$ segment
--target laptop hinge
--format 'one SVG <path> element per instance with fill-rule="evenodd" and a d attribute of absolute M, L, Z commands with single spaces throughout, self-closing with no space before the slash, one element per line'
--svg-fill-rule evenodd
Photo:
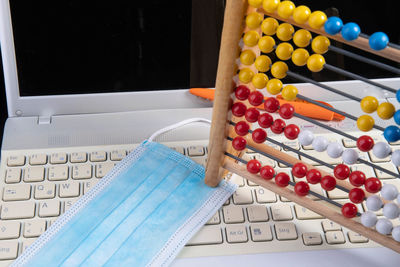
<path fill-rule="evenodd" d="M 39 116 L 38 119 L 38 123 L 39 125 L 46 124 L 51 124 L 51 117 L 49 116 Z"/>

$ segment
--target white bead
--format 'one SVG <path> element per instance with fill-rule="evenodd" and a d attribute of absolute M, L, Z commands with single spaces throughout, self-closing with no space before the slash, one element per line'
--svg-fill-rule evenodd
<path fill-rule="evenodd" d="M 356 150 L 354 149 L 347 149 L 343 152 L 342 156 L 343 162 L 346 164 L 352 165 L 352 164 L 356 163 L 358 158 L 358 154 Z"/>
<path fill-rule="evenodd" d="M 361 216 L 361 222 L 364 226 L 368 227 L 372 227 L 376 225 L 377 221 L 377 217 L 375 213 L 370 211 L 365 211 Z"/>
<path fill-rule="evenodd" d="M 378 158 L 386 158 L 391 153 L 391 149 L 389 145 L 387 143 L 383 142 L 379 142 L 375 144 L 373 148 L 373 154 Z"/>
<path fill-rule="evenodd" d="M 391 158 L 391 159 L 394 165 L 398 167 L 400 166 L 400 150 L 396 150 L 392 153 Z"/>
<path fill-rule="evenodd" d="M 391 233 L 393 226 L 392 222 L 389 220 L 385 218 L 382 218 L 378 220 L 376 224 L 376 229 L 379 233 L 387 235 Z"/>
<path fill-rule="evenodd" d="M 400 194 L 397 196 L 397 201 L 399 205 L 400 203 Z"/>
<path fill-rule="evenodd" d="M 397 227 L 394 227 L 392 231 L 392 235 L 393 239 L 394 239 L 399 242 L 400 242 L 400 226 L 395 226 Z"/>
<path fill-rule="evenodd" d="M 308 146 L 308 145 L 312 144 L 313 140 L 314 140 L 314 136 L 312 132 L 308 130 L 304 130 L 303 132 L 302 130 L 298 136 L 298 140 L 300 144 L 304 146 Z"/>
<path fill-rule="evenodd" d="M 373 196 L 368 197 L 366 201 L 366 205 L 368 209 L 368 210 L 373 211 L 377 211 L 381 209 L 383 204 L 383 203 L 380 197 L 376 195 L 371 195 Z"/>
<path fill-rule="evenodd" d="M 398 217 L 400 214 L 400 209 L 397 204 L 396 204 L 392 202 L 384 205 L 383 210 L 383 214 L 386 218 L 390 219 L 394 219 Z"/>
<path fill-rule="evenodd" d="M 397 187 L 392 184 L 384 184 L 381 189 L 381 196 L 386 200 L 391 200 L 389 201 L 396 199 L 396 198 L 398 195 L 398 191 Z"/>
<path fill-rule="evenodd" d="M 321 136 L 318 136 L 313 140 L 312 145 L 315 151 L 322 152 L 326 150 L 329 143 L 329 142 L 325 137 Z"/>
<path fill-rule="evenodd" d="M 338 158 L 342 155 L 343 151 L 343 146 L 337 142 L 332 142 L 334 143 L 330 143 L 327 148 L 327 154 L 332 158 Z"/>

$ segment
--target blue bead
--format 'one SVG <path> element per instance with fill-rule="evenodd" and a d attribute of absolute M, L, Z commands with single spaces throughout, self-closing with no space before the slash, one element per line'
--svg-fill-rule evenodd
<path fill-rule="evenodd" d="M 395 122 L 396 122 L 396 124 L 400 125 L 400 110 L 397 110 L 394 115 L 393 117 Z"/>
<path fill-rule="evenodd" d="M 331 35 L 334 35 L 340 32 L 343 26 L 343 22 L 342 21 L 339 17 L 333 16 L 328 18 L 324 25 L 325 32 Z"/>
<path fill-rule="evenodd" d="M 381 32 L 374 32 L 369 38 L 369 45 L 373 50 L 377 50 L 378 51 L 384 49 L 387 45 L 389 41 L 389 39 L 387 35 L 385 33 Z"/>
<path fill-rule="evenodd" d="M 399 103 L 400 101 L 400 89 L 398 89 L 396 93 L 396 98 L 398 101 Z"/>
<path fill-rule="evenodd" d="M 341 31 L 342 36 L 345 40 L 350 41 L 357 39 L 361 31 L 359 26 L 356 23 L 350 22 L 344 25 Z"/>
<path fill-rule="evenodd" d="M 398 126 L 391 125 L 391 126 L 386 127 L 383 134 L 385 138 L 388 142 L 395 142 L 399 140 L 400 140 L 400 128 L 396 127 Z"/>

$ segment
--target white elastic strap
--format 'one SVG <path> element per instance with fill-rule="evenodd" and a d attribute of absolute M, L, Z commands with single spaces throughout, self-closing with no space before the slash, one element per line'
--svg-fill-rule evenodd
<path fill-rule="evenodd" d="M 189 124 L 197 122 L 203 122 L 209 124 L 211 124 L 211 121 L 207 119 L 201 118 L 190 118 L 192 119 L 187 119 L 171 125 L 161 129 L 152 134 L 148 139 L 148 141 L 153 141 L 153 139 L 162 134 L 170 131 L 183 126 Z"/>

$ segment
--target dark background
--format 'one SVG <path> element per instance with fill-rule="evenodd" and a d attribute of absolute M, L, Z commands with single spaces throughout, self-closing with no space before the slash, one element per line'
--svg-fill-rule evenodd
<path fill-rule="evenodd" d="M 182 46 L 182 55 L 170 55 L 171 68 L 178 74 L 174 77 L 163 77 L 163 70 L 155 68 L 151 78 L 142 81 L 142 85 L 146 85 L 146 82 L 162 81 L 165 86 L 173 87 L 180 83 L 181 88 L 190 87 L 214 87 L 215 75 L 223 10 L 224 0 L 193 0 L 191 7 L 193 11 L 193 27 L 186 26 L 187 32 L 168 36 L 172 31 L 168 28 L 163 28 L 161 23 L 158 29 L 150 28 L 145 32 L 136 32 L 136 37 L 145 39 L 146 34 L 157 34 L 162 37 L 160 43 L 143 43 L 144 47 L 147 53 L 147 58 L 143 58 L 142 63 L 151 62 L 154 67 L 163 58 L 156 56 L 158 51 L 165 54 L 169 51 L 163 47 L 169 42 L 184 44 L 192 30 L 192 45 L 190 51 Z M 313 10 L 322 10 L 330 14 L 339 15 L 344 22 L 357 22 L 360 26 L 362 32 L 369 35 L 376 31 L 383 31 L 387 33 L 391 42 L 399 44 L 400 34 L 398 19 L 398 8 L 395 1 L 388 1 L 371 2 L 359 0 L 355 1 L 336 0 L 314 1 L 299 0 L 294 2 L 297 6 L 303 4 L 308 6 Z M 349 59 L 327 53 L 326 57 L 328 62 L 363 75 L 370 78 L 387 77 L 391 75 L 376 68 Z M 182 2 L 178 1 L 150 1 L 154 4 L 164 5 L 168 2 L 170 7 L 182 5 L 175 10 L 173 16 L 171 9 L 166 8 L 165 12 L 170 14 L 169 24 L 180 23 L 187 14 L 187 1 Z M 2 130 L 7 114 L 1 59 L 0 61 L 0 141 L 2 136 Z M 332 73 L 323 71 L 314 75 L 317 80 L 340 80 L 345 78 Z M 140 70 L 122 69 L 120 70 L 131 75 L 131 81 L 138 81 L 134 75 L 146 77 L 149 73 Z M 174 63 L 174 57 L 190 56 L 191 57 L 190 66 L 192 73 L 188 76 L 189 65 Z M 34 2 L 28 1 L 12 1 L 14 5 L 26 5 L 26 11 L 30 12 Z M 39 27 L 45 22 L 39 18 L 35 21 L 26 21 L 31 27 Z M 110 58 L 115 63 L 122 65 L 122 58 Z M 65 83 L 59 84 L 60 91 L 55 93 L 62 93 Z M 94 76 L 98 74 L 87 70 L 86 75 Z M 58 1 L 51 1 L 53 7 L 57 8 Z M 181 17 L 174 15 L 177 11 L 181 9 Z M 158 79 L 152 79 L 157 73 L 162 76 Z M 119 51 L 122 56 L 130 51 Z M 397 66 L 388 60 L 382 60 L 387 63 Z M 83 1 L 69 1 L 77 4 Z M 137 15 L 136 11 L 131 11 L 133 16 Z M 79 27 L 79 21 L 76 21 L 75 27 Z M 344 46 L 350 50 L 357 50 Z M 358 50 L 357 53 L 366 54 Z M 293 82 L 288 79 L 284 82 Z M 118 30 L 118 25 L 113 26 Z M 34 77 L 35 73 L 29 73 Z M 304 73 L 304 70 L 297 70 Z M 166 14 L 157 14 L 161 16 Z M 187 73 L 182 75 L 179 73 Z M 138 29 L 131 30 L 138 31 Z"/>

